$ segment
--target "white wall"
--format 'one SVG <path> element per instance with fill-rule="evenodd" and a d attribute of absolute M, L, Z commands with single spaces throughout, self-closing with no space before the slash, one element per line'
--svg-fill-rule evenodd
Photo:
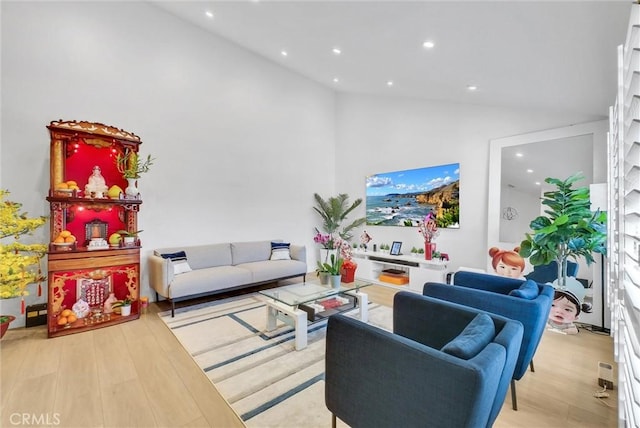
<path fill-rule="evenodd" d="M 536 130 L 551 128 L 590 119 L 552 112 L 518 111 L 479 106 L 426 101 L 416 99 L 351 95 L 340 95 L 337 104 L 337 127 L 338 149 L 336 155 L 336 179 L 337 191 L 365 199 L 365 177 L 371 174 L 460 162 L 460 229 L 442 230 L 436 241 L 438 250 L 449 254 L 452 269 L 462 266 L 484 268 L 488 260 L 487 235 L 487 197 L 489 154 L 489 140 L 501 136 L 515 135 Z M 402 240 L 404 250 L 423 245 L 422 238 L 414 228 L 375 226 L 366 229 L 376 243 Z M 360 215 L 366 213 L 363 205 Z"/>
<path fill-rule="evenodd" d="M 311 270 L 315 263 L 312 227 L 320 223 L 312 208 L 314 191 L 326 196 L 341 192 L 364 198 L 366 174 L 456 162 L 461 162 L 461 229 L 443 231 L 437 242 L 440 250 L 450 253 L 453 265 L 482 266 L 486 259 L 488 140 L 590 119 L 551 112 L 516 111 L 397 98 L 339 95 L 222 39 L 187 24 L 157 8 L 138 2 L 2 2 L 2 120 L 0 158 L 0 187 L 9 189 L 31 215 L 49 214 L 45 198 L 49 185 L 49 139 L 45 125 L 57 119 L 98 121 L 134 132 L 143 139 L 142 155 L 151 154 L 158 159 L 150 172 L 139 181 L 143 201 L 138 224 L 143 231 L 142 294 L 149 294 L 145 256 L 156 247 L 233 240 L 267 239 L 277 237 L 307 245 Z M 421 244 L 417 231 L 388 227 L 370 228 L 375 242 L 401 240 L 409 247 Z M 4 301 L 1 310 L 16 314 L 17 301 Z M 44 231 L 33 238 L 49 240 Z M 46 301 L 46 296 L 26 301 Z"/>
<path fill-rule="evenodd" d="M 154 248 L 171 245 L 280 238 L 312 247 L 313 227 L 317 222 L 312 212 L 313 192 L 329 194 L 334 190 L 335 93 L 144 3 L 120 2 L 116 5 L 98 2 L 2 3 L 2 131 L 0 187 L 9 189 L 31 215 L 49 214 L 45 199 L 49 186 L 49 137 L 46 127 L 52 119 L 96 121 L 122 128 L 142 137 L 141 152 L 158 158 L 155 165 L 139 182 L 143 198 L 139 219 L 144 256 Z M 143 259 L 143 294 L 149 294 Z M 35 236 L 47 242 L 48 230 Z M 20 303 L 2 300 L 2 306 Z"/>

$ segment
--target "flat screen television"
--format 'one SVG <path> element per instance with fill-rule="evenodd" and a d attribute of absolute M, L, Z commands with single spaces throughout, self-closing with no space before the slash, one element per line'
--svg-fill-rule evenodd
<path fill-rule="evenodd" d="M 417 227 L 429 212 L 435 214 L 438 228 L 459 228 L 459 163 L 374 174 L 366 178 L 366 215 L 367 225 L 388 226 L 400 226 Z"/>

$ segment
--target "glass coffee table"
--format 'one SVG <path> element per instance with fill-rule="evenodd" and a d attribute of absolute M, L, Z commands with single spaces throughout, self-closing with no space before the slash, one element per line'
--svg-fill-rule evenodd
<path fill-rule="evenodd" d="M 266 331 L 275 331 L 278 319 L 293 327 L 295 332 L 295 350 L 301 350 L 307 346 L 307 328 L 308 324 L 324 319 L 333 314 L 353 308 L 359 308 L 360 319 L 366 323 L 368 318 L 368 296 L 360 290 L 372 283 L 355 279 L 352 283 L 341 283 L 340 287 L 334 288 L 330 285 L 323 285 L 316 281 L 295 284 L 259 291 L 259 293 L 267 298 L 265 302 L 267 307 L 267 320 Z"/>

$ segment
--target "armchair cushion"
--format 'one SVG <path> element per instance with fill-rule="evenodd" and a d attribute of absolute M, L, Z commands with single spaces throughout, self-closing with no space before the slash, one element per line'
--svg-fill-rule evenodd
<path fill-rule="evenodd" d="M 444 346 L 441 350 L 446 353 L 457 357 L 463 359 L 467 360 L 474 357 L 492 341 L 495 335 L 495 327 L 492 320 L 487 314 L 481 313 L 476 316 L 458 336 Z"/>
<path fill-rule="evenodd" d="M 538 285 L 535 281 L 531 280 L 526 280 L 520 287 L 509 292 L 509 296 L 517 297 L 529 300 L 535 299 L 539 294 L 539 290 Z"/>

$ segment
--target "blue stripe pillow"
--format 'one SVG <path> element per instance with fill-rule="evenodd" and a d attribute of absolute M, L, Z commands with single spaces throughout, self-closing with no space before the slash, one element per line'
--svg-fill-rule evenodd
<path fill-rule="evenodd" d="M 161 258 L 170 259 L 174 269 L 174 275 L 176 275 L 188 272 L 192 270 L 187 260 L 186 251 L 178 251 L 180 252 L 160 254 Z"/>
<path fill-rule="evenodd" d="M 290 251 L 290 243 L 271 242 L 271 253 L 270 260 L 291 260 Z"/>

